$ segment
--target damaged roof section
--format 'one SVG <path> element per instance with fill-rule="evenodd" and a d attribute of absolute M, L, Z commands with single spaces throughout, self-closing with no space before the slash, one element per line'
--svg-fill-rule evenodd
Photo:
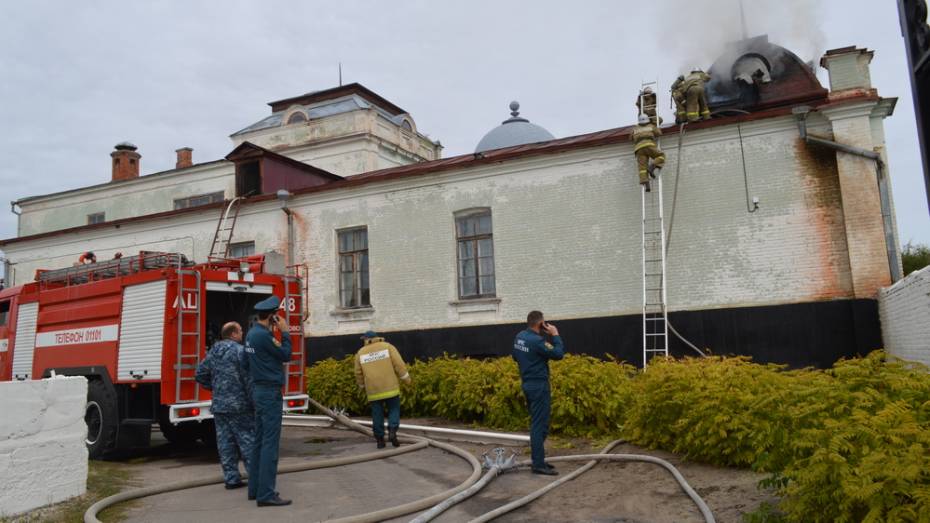
<path fill-rule="evenodd" d="M 714 113 L 733 111 L 753 112 L 770 108 L 813 101 L 826 98 L 828 93 L 818 80 L 811 64 L 806 64 L 796 55 L 783 47 L 770 43 L 766 35 L 736 41 L 729 45 L 726 52 L 715 61 L 709 71 L 711 78 L 706 87 L 708 103 Z"/>

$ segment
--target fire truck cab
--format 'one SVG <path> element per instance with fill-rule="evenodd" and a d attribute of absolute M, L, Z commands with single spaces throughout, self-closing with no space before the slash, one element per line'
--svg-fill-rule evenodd
<path fill-rule="evenodd" d="M 304 388 L 303 285 L 295 267 L 281 270 L 292 274 L 267 273 L 264 255 L 194 264 L 181 254 L 143 251 L 137 255 L 55 270 L 38 270 L 34 282 L 0 291 L 0 380 L 28 380 L 60 375 L 80 375 L 88 378 L 88 399 L 85 414 L 88 432 L 86 441 L 91 458 L 99 458 L 109 449 L 149 445 L 152 425 L 157 423 L 165 437 L 171 442 L 214 441 L 210 394 L 194 380 L 195 370 L 227 321 L 238 321 L 246 333 L 253 318 L 252 306 L 273 294 L 281 298 L 281 315 L 288 318 L 293 349 L 292 360 L 284 366 L 288 383 L 283 387 L 283 411 L 305 411 L 308 399 Z"/>

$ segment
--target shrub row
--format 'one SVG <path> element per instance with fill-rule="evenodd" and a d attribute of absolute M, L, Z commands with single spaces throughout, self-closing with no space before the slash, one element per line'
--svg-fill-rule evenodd
<path fill-rule="evenodd" d="M 745 358 L 716 358 L 657 361 L 644 373 L 620 362 L 573 355 L 551 365 L 553 398 L 551 431 L 568 436 L 623 437 L 644 446 L 677 452 L 690 459 L 725 466 L 749 467 L 770 474 L 765 483 L 777 487 L 783 497 L 780 507 L 792 521 L 930 521 L 930 376 L 925 369 L 887 360 L 880 350 L 860 359 L 841 361 L 831 370 L 786 370 L 778 366 L 755 364 Z M 478 360 L 447 357 L 415 362 L 409 368 L 415 384 L 403 390 L 402 405 L 406 416 L 435 416 L 507 430 L 527 429 L 528 418 L 515 363 L 509 358 Z M 358 414 L 367 412 L 366 400 L 353 381 L 352 358 L 319 362 L 307 370 L 309 393 L 322 402 Z"/>

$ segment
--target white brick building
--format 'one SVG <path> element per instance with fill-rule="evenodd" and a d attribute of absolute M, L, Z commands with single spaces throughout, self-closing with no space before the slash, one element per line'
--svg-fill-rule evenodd
<path fill-rule="evenodd" d="M 640 193 L 628 127 L 439 159 L 440 146 L 417 133 L 409 114 L 357 84 L 272 103 L 272 116 L 231 136 L 235 144 L 250 148 L 250 161 L 285 162 L 279 154 L 340 176 L 291 191 L 286 204 L 294 219 L 294 243 L 289 245 L 286 213 L 272 191 L 250 196 L 243 205 L 234 236 L 236 252 L 289 252 L 309 269 L 307 337 L 310 360 L 355 350 L 360 331 L 381 330 L 409 356 L 430 356 L 444 351 L 474 354 L 506 354 L 513 334 L 530 309 L 541 309 L 563 330 L 570 350 L 613 354 L 640 363 L 642 290 Z M 719 353 L 749 354 L 764 361 L 827 365 L 839 357 L 877 348 L 881 344 L 876 299 L 878 289 L 891 283 L 897 264 L 897 240 L 886 241 L 874 161 L 805 143 L 791 108 L 805 104 L 813 109 L 806 121 L 807 132 L 884 155 L 883 118 L 892 113 L 895 99 L 880 98 L 867 79 L 870 52 L 852 47 L 829 52 L 822 63 L 831 73 L 831 90 L 822 89 L 812 72 L 792 54 L 759 38 L 743 44 L 769 71 L 771 82 L 748 87 L 730 78 L 748 54 L 722 58 L 711 70 L 715 79 L 708 88 L 714 119 L 687 126 L 681 145 L 677 126 L 667 126 L 661 143 L 668 156 L 664 176 L 666 216 L 671 228 L 668 256 L 668 299 L 673 324 L 695 343 Z M 217 201 L 242 195 L 243 179 L 251 169 L 235 150 L 230 158 L 108 184 L 20 200 L 20 237 L 0 241 L 17 282 L 29 281 L 36 269 L 68 266 L 88 248 L 100 258 L 141 250 L 179 251 L 200 262 L 208 255 L 222 204 Z M 84 222 L 103 211 L 102 223 Z"/>

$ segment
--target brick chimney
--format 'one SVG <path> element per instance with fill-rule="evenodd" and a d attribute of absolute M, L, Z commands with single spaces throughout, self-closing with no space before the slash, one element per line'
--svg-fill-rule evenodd
<path fill-rule="evenodd" d="M 137 147 L 129 142 L 121 142 L 115 146 L 115 150 L 111 152 L 112 162 L 112 181 L 121 181 L 134 179 L 139 177 L 140 169 L 140 161 L 141 155 L 136 152 Z"/>
<path fill-rule="evenodd" d="M 820 60 L 820 65 L 829 71 L 830 91 L 834 93 L 844 91 L 868 92 L 872 90 L 869 65 L 875 52 L 853 46 L 828 50 Z"/>
<path fill-rule="evenodd" d="M 193 165 L 192 158 L 192 148 L 188 147 L 184 147 L 176 150 L 177 157 L 176 164 L 176 169 L 179 169 L 189 167 Z"/>

